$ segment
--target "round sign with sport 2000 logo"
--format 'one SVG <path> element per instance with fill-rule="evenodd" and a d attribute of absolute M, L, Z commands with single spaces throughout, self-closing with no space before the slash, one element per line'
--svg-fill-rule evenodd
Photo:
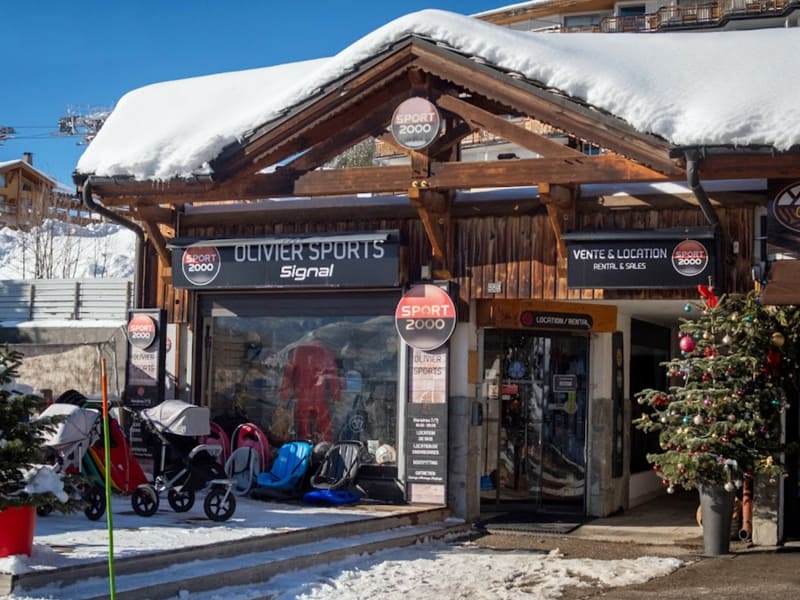
<path fill-rule="evenodd" d="M 419 97 L 412 97 L 401 103 L 394 111 L 391 124 L 391 131 L 396 141 L 403 147 L 414 150 L 425 148 L 433 142 L 439 134 L 441 123 L 441 118 L 436 106 L 426 99 Z"/>
<path fill-rule="evenodd" d="M 447 341 L 454 331 L 456 323 L 456 308 L 454 302 L 446 291 L 436 285 L 428 284 L 419 284 L 410 288 L 397 305 L 395 316 L 395 322 L 397 330 L 402 339 L 410 346 L 418 350 L 429 351 L 440 347 Z"/>
<path fill-rule="evenodd" d="M 679 274 L 690 278 L 703 272 L 708 264 L 709 260 L 709 255 L 707 249 L 701 242 L 694 240 L 683 240 L 675 246 L 672 252 L 672 264 L 674 268 Z"/>
<path fill-rule="evenodd" d="M 209 284 L 216 278 L 220 271 L 221 267 L 221 258 L 217 248 L 210 246 L 193 246 L 185 249 L 182 258 L 181 262 L 183 274 L 188 281 L 193 284 L 199 286 L 203 286 Z"/>
<path fill-rule="evenodd" d="M 152 317 L 142 314 L 136 314 L 129 320 L 126 330 L 127 336 L 132 346 L 142 350 L 146 350 L 152 346 L 157 338 L 157 326 L 155 321 Z"/>

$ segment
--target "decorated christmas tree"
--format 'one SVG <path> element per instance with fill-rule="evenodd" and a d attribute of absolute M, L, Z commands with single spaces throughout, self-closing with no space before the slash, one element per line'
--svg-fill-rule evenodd
<path fill-rule="evenodd" d="M 789 406 L 789 398 L 797 395 L 798 357 L 800 330 L 800 310 L 796 307 L 761 306 L 757 293 L 717 298 L 709 287 L 698 286 L 704 302 L 686 304 L 687 318 L 681 319 L 679 338 L 680 355 L 662 364 L 666 369 L 669 382 L 668 390 L 645 389 L 636 395 L 638 402 L 650 407 L 634 424 L 642 430 L 659 432 L 660 453 L 649 454 L 647 458 L 671 494 L 677 485 L 689 490 L 707 484 L 722 484 L 729 492 L 741 486 L 745 478 L 760 472 L 774 478 L 781 474 L 781 453 L 784 449 L 781 436 L 781 416 Z"/>

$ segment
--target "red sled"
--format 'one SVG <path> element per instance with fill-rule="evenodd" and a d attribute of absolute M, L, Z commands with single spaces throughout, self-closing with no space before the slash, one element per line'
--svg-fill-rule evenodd
<path fill-rule="evenodd" d="M 109 418 L 109 445 L 110 451 L 109 460 L 111 482 L 114 488 L 123 493 L 132 493 L 139 485 L 149 482 L 140 464 L 134 455 L 127 439 L 121 427 L 116 419 Z M 100 475 L 105 477 L 105 450 L 102 438 L 90 450 L 90 454 Z"/>

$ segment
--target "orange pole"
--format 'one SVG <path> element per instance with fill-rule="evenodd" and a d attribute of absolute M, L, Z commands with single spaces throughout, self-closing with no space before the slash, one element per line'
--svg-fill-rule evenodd
<path fill-rule="evenodd" d="M 752 540 L 752 511 L 753 507 L 752 490 L 752 479 L 746 476 L 743 481 L 742 494 L 742 528 L 739 533 L 740 539 L 748 542 Z"/>

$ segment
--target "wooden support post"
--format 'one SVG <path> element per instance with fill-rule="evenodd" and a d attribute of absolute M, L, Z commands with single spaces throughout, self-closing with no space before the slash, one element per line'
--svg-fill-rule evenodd
<path fill-rule="evenodd" d="M 538 187 L 540 199 L 547 209 L 548 216 L 557 241 L 558 255 L 558 267 L 559 275 L 566 275 L 566 265 L 567 253 L 566 244 L 563 239 L 562 234 L 574 227 L 575 222 L 576 200 L 577 190 L 573 187 L 561 186 L 539 182 Z"/>

